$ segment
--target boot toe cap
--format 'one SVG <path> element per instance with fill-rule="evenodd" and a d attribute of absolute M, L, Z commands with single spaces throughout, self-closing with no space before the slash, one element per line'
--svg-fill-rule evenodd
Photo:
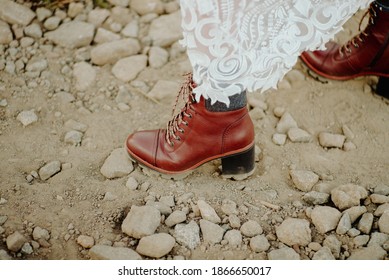
<path fill-rule="evenodd" d="M 156 149 L 157 149 L 158 139 L 160 131 L 158 130 L 150 130 L 148 131 L 140 131 L 129 135 L 126 141 L 126 147 L 127 151 L 131 157 L 138 161 L 148 164 L 155 165 Z"/>

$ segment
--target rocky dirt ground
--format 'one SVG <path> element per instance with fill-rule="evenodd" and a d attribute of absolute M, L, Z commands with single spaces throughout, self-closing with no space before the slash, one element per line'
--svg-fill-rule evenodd
<path fill-rule="evenodd" d="M 168 0 L 109 0 L 111 7 L 106 9 L 95 7 L 91 1 L 78 1 L 56 9 L 37 8 L 21 1 L 0 0 L 0 259 L 319 259 L 388 259 L 389 241 L 389 103 L 373 93 L 378 78 L 367 77 L 345 82 L 327 81 L 313 77 L 300 62 L 279 85 L 278 90 L 250 94 L 250 113 L 255 124 L 257 160 L 255 175 L 244 181 L 223 180 L 220 176 L 218 161 L 205 164 L 183 180 L 174 181 L 151 175 L 128 160 L 122 147 L 127 134 L 135 130 L 162 127 L 171 117 L 171 108 L 184 73 L 190 71 L 190 65 L 184 51 L 177 42 L 180 38 L 180 15 L 178 2 Z M 349 21 L 337 40 L 344 41 L 357 31 L 362 11 Z"/>

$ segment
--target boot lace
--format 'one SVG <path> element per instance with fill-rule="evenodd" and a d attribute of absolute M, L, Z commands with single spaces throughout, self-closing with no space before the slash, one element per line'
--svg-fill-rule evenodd
<path fill-rule="evenodd" d="M 370 8 L 365 13 L 361 19 L 359 25 L 359 34 L 345 44 L 339 48 L 339 53 L 342 57 L 344 54 L 344 52 L 351 53 L 352 51 L 351 46 L 355 46 L 353 47 L 358 48 L 360 47 L 359 43 L 361 43 L 365 42 L 365 38 L 369 36 L 370 34 L 370 27 L 375 24 L 375 18 L 377 18 L 377 11 L 374 9 L 377 8 L 374 4 L 371 4 Z M 361 29 L 361 26 L 363 21 L 368 14 L 369 16 L 369 21 L 368 25 L 363 32 Z"/>
<path fill-rule="evenodd" d="M 172 111 L 172 118 L 167 125 L 165 138 L 167 142 L 170 146 L 174 146 L 174 142 L 173 139 L 179 141 L 182 139 L 177 134 L 178 132 L 183 133 L 186 131 L 181 127 L 181 123 L 188 127 L 189 123 L 183 119 L 184 117 L 191 118 L 193 117 L 191 113 L 188 113 L 189 109 L 191 109 L 193 104 L 196 102 L 193 95 L 193 89 L 196 85 L 193 80 L 192 72 L 184 75 L 186 78 L 179 91 L 176 98 L 175 104 Z M 175 114 L 176 110 L 180 98 L 180 96 L 185 103 L 179 114 Z"/>

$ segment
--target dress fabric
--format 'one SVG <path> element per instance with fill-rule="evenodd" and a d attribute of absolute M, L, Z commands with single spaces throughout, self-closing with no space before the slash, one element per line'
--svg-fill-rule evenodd
<path fill-rule="evenodd" d="M 333 38 L 336 33 L 342 29 L 342 25 L 360 8 L 366 8 L 373 0 L 180 0 L 182 19 L 183 38 L 181 42 L 187 49 L 187 53 L 193 68 L 193 76 L 197 86 L 194 90 L 197 101 L 202 96 L 213 103 L 217 101 L 229 104 L 229 97 L 245 90 L 249 91 L 264 90 L 271 88 L 276 88 L 277 84 L 296 63 L 299 55 L 304 51 L 308 50 L 323 49 L 326 42 Z"/>

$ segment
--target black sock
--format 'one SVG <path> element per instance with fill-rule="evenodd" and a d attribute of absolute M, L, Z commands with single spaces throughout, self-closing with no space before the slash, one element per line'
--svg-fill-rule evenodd
<path fill-rule="evenodd" d="M 227 106 L 227 105 L 223 103 L 218 101 L 211 105 L 211 100 L 209 99 L 206 100 L 205 105 L 207 110 L 213 112 L 223 112 L 236 110 L 242 108 L 247 105 L 247 102 L 246 91 L 243 92 L 229 97 L 230 103 L 228 107 Z"/>
<path fill-rule="evenodd" d="M 374 2 L 384 10 L 382 11 L 389 12 L 389 0 L 377 0 Z"/>

